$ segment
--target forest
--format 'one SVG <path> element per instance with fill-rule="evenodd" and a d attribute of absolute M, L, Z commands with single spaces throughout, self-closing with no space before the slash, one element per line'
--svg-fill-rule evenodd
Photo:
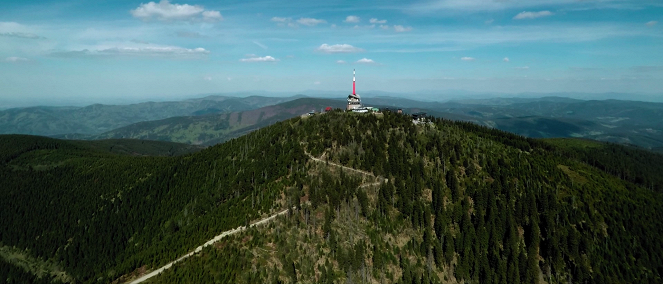
<path fill-rule="evenodd" d="M 134 156 L 94 150 L 69 141 L 30 136 L 0 136 L 0 245 L 20 248 L 26 256 L 51 260 L 61 265 L 78 283 L 125 282 L 142 270 L 150 270 L 175 259 L 223 230 L 243 225 L 281 209 L 295 207 L 286 217 L 228 238 L 151 280 L 155 283 L 357 283 L 366 282 L 389 283 L 661 283 L 663 234 L 660 155 L 614 145 L 586 148 L 545 140 L 531 139 L 469 123 L 430 118 L 430 123 L 414 124 L 409 116 L 392 113 L 361 115 L 336 111 L 322 115 L 287 120 L 199 152 L 173 157 Z M 2 263 L 0 279 L 18 279 L 24 273 Z M 340 165 L 363 171 L 359 173 L 345 170 Z M 312 156 L 328 162 L 313 161 Z"/>

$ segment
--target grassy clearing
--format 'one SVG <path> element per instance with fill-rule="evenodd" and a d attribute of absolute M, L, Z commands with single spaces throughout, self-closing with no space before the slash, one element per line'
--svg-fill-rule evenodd
<path fill-rule="evenodd" d="M 75 280 L 65 272 L 58 264 L 51 260 L 44 260 L 39 258 L 35 258 L 31 256 L 26 252 L 7 246 L 0 246 L 0 257 L 4 259 L 5 261 L 21 268 L 39 278 L 46 276 L 54 277 L 54 279 L 66 283 L 75 283 Z"/>

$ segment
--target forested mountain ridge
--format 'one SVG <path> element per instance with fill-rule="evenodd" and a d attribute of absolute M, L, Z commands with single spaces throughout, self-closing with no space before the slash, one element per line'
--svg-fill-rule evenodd
<path fill-rule="evenodd" d="M 95 104 L 84 107 L 31 107 L 0 110 L 0 134 L 24 134 L 48 136 L 76 134 L 81 137 L 89 135 L 98 134 L 138 122 L 156 120 L 177 116 L 191 116 L 242 111 L 254 109 L 295 99 L 297 97 L 257 97 L 253 96 L 244 98 L 220 96 L 206 96 L 208 97 L 178 101 L 156 102 L 147 102 L 125 105 L 113 105 Z"/>
<path fill-rule="evenodd" d="M 334 108 L 343 108 L 343 102 L 335 100 L 307 98 L 300 98 L 293 100 L 252 110 L 197 116 L 173 117 L 161 120 L 140 122 L 116 129 L 87 138 L 99 139 L 121 138 L 144 139 L 185 143 L 196 145 L 214 145 L 245 134 L 268 125 L 313 111 L 319 112 L 323 108 L 330 106 Z"/>
<path fill-rule="evenodd" d="M 4 246 L 17 246 L 31 255 L 57 260 L 76 281 L 89 283 L 129 280 L 128 272 L 149 270 L 174 259 L 223 230 L 239 226 L 275 210 L 297 206 L 289 217 L 228 239 L 153 279 L 157 283 L 255 283 L 300 282 L 447 283 L 470 282 L 493 283 L 569 283 L 660 282 L 663 271 L 661 193 L 619 178 L 608 170 L 601 170 L 547 142 L 522 137 L 468 123 L 435 120 L 432 124 L 413 124 L 409 117 L 395 114 L 373 115 L 334 112 L 311 117 L 290 119 L 184 157 L 134 157 L 43 147 L 16 155 L 12 147 L 2 148 L 0 171 L 0 240 Z M 336 163 L 370 172 L 368 176 L 341 170 Z M 329 164 L 312 160 L 308 154 L 328 160 Z M 45 160 L 52 161 L 49 167 L 37 167 Z M 65 164 L 55 163 L 67 156 Z"/>

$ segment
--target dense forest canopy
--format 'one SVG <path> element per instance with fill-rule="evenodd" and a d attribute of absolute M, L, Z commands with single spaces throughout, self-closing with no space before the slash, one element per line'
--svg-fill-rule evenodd
<path fill-rule="evenodd" d="M 0 136 L 0 246 L 17 248 L 28 257 L 53 260 L 78 282 L 123 282 L 132 278 L 132 272 L 150 270 L 171 261 L 220 232 L 246 224 L 281 209 L 295 207 L 288 217 L 232 237 L 175 267 L 152 281 L 159 283 L 204 283 L 309 282 L 336 283 L 375 281 L 383 283 L 445 283 L 449 282 L 510 283 L 606 283 L 661 282 L 663 233 L 661 182 L 660 156 L 619 146 L 603 145 L 589 150 L 551 141 L 531 139 L 473 124 L 432 118 L 430 123 L 414 123 L 408 116 L 391 113 L 361 115 L 336 111 L 326 114 L 288 120 L 190 155 L 174 157 L 138 157 L 92 150 L 68 141 L 26 136 Z M 3 265 L 1 279 L 14 275 L 16 269 Z M 347 171 L 335 165 L 344 165 L 362 172 Z"/>

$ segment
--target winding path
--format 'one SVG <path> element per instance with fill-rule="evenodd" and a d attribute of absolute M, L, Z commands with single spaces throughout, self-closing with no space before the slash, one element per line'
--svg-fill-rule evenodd
<path fill-rule="evenodd" d="M 327 161 L 313 156 L 310 153 L 306 152 L 307 155 L 313 160 L 318 162 L 327 163 L 327 164 L 336 166 L 347 170 L 352 171 L 366 175 L 373 177 L 377 179 L 379 178 L 373 174 L 373 173 L 356 169 L 332 162 Z M 377 185 L 388 182 L 388 178 L 383 178 L 383 182 L 378 182 L 360 185 L 360 187 L 364 187 L 368 186 Z"/>
<path fill-rule="evenodd" d="M 247 229 L 246 226 L 240 226 L 240 227 L 223 232 L 212 239 L 208 241 L 194 250 L 171 262 L 163 266 L 128 283 L 133 284 L 141 283 L 153 277 L 170 268 L 175 264 L 184 260 L 189 257 L 190 257 L 199 252 L 205 247 L 209 246 L 219 241 L 223 238 L 227 236 L 235 234 L 243 231 Z M 285 209 L 272 215 L 268 217 L 258 221 L 250 225 L 249 224 L 249 228 L 266 223 L 279 216 L 287 213 L 289 209 Z"/>
<path fill-rule="evenodd" d="M 243 231 L 247 229 L 245 225 L 240 227 L 223 232 L 192 251 L 169 263 L 128 283 L 129 284 L 136 284 L 141 283 L 157 275 L 170 268 L 175 264 L 188 258 L 199 252 L 204 248 L 213 244 L 219 241 L 223 238 Z M 319 162 L 327 163 L 341 168 L 377 178 L 374 174 L 364 171 L 352 168 L 317 158 L 307 153 L 308 156 L 313 160 Z M 270 216 L 260 220 L 250 225 L 249 228 L 267 223 L 275 218 L 288 212 L 288 208 Z M 359 186 L 361 187 L 374 186 L 389 181 L 385 178 L 382 182 L 368 183 Z"/>

